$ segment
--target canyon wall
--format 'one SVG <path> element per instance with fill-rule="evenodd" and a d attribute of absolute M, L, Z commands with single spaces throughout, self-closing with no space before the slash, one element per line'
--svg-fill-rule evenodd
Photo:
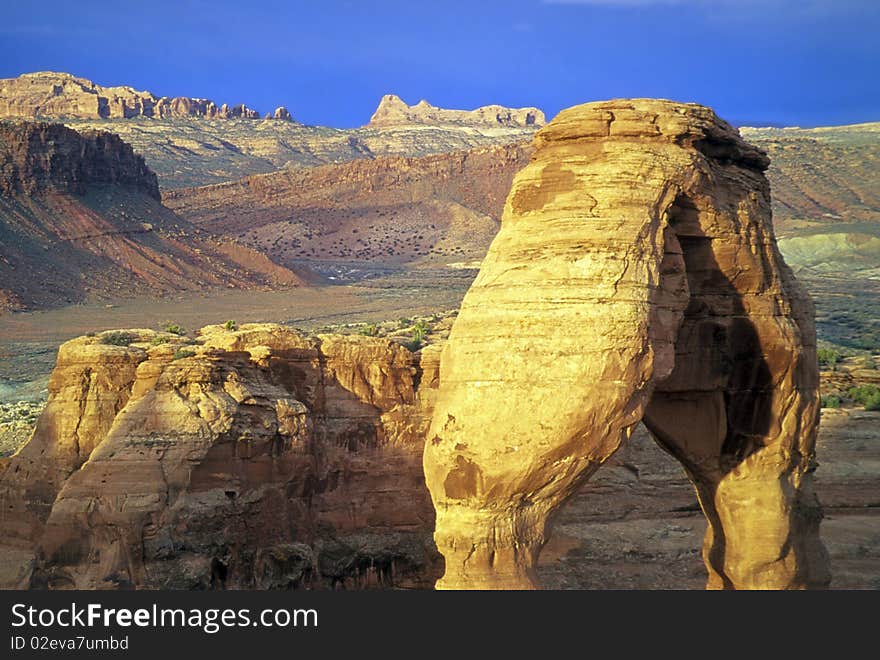
<path fill-rule="evenodd" d="M 112 300 L 139 296 L 156 297 L 172 291 L 201 291 L 217 287 L 250 288 L 265 286 L 298 286 L 306 283 L 306 278 L 240 243 L 202 231 L 161 205 L 156 176 L 133 149 L 114 134 L 89 130 L 82 134 L 58 124 L 17 121 L 0 124 L 0 311 L 44 308 L 90 300 Z"/>
<path fill-rule="evenodd" d="M 77 132 L 58 124 L 18 121 L 0 124 L 0 196 L 10 197 L 17 194 L 32 195 L 50 188 L 62 192 L 83 195 L 90 184 L 116 184 L 130 186 L 157 200 L 159 193 L 156 175 L 147 167 L 143 158 L 135 154 L 131 147 L 114 134 L 97 131 Z"/>
<path fill-rule="evenodd" d="M 565 110 L 537 134 L 532 162 L 516 176 L 504 210 L 502 225 L 464 302 L 442 354 L 438 399 L 425 448 L 424 467 L 437 515 L 435 540 L 447 563 L 439 588 L 535 588 L 535 563 L 550 532 L 554 513 L 626 440 L 641 419 L 663 447 L 679 459 L 694 484 L 709 525 L 703 551 L 711 588 L 800 588 L 828 584 L 828 559 L 818 535 L 821 512 L 812 487 L 819 406 L 813 304 L 783 261 L 773 236 L 766 155 L 750 145 L 706 107 L 651 100 L 625 100 L 588 104 Z"/>

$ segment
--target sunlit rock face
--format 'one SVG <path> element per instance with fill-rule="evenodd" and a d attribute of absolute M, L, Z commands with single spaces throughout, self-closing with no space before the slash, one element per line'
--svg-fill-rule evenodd
<path fill-rule="evenodd" d="M 441 357 L 439 393 L 423 456 L 426 479 L 436 510 L 435 541 L 447 564 L 438 588 L 535 588 L 535 561 L 549 535 L 554 511 L 625 442 L 641 419 L 657 441 L 681 462 L 693 482 L 709 525 L 703 550 L 711 588 L 800 588 L 825 586 L 829 581 L 827 555 L 819 539 L 820 507 L 811 485 L 818 418 L 818 382 L 812 303 L 779 255 L 772 227 L 766 157 L 706 107 L 657 100 L 620 100 L 582 105 L 564 111 L 537 134 L 532 162 L 516 176 L 505 206 L 501 228 L 463 305 Z"/>
<path fill-rule="evenodd" d="M 147 330 L 128 330 L 125 342 L 108 343 L 117 333 L 75 339 L 62 345 L 49 388 L 49 400 L 30 442 L 0 466 L 0 586 L 7 588 L 154 589 L 431 588 L 443 567 L 432 541 L 433 512 L 419 464 L 438 367 L 435 353 L 426 349 L 419 357 L 388 339 L 331 335 L 311 337 L 277 324 L 249 324 L 237 329 L 209 326 L 191 340 Z"/>

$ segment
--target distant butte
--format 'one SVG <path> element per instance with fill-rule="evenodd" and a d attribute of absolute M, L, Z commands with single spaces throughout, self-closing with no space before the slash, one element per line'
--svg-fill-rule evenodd
<path fill-rule="evenodd" d="M 184 118 L 233 119 L 260 119 L 259 112 L 243 104 L 233 105 L 218 105 L 211 99 L 183 97 L 158 97 L 149 91 L 140 91 L 128 86 L 103 87 L 89 80 L 61 72 L 35 72 L 8 79 L 0 79 L 0 117 L 101 119 L 146 117 L 159 119 Z M 279 107 L 270 118 L 292 121 L 292 117 L 285 107 Z"/>
<path fill-rule="evenodd" d="M 377 109 L 372 116 L 368 126 L 377 127 L 418 124 L 441 125 L 448 124 L 459 125 L 463 124 L 511 127 L 543 126 L 546 122 L 545 115 L 540 109 L 529 107 L 516 109 L 497 105 L 484 106 L 471 111 L 438 108 L 423 100 L 412 106 L 407 105 L 400 97 L 392 94 L 383 96 Z"/>

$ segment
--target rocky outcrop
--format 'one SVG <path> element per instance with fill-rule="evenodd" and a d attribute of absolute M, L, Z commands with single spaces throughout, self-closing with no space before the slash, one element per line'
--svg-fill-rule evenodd
<path fill-rule="evenodd" d="M 557 509 L 615 452 L 642 419 L 656 440 L 680 461 L 692 481 L 709 524 L 703 551 L 711 588 L 805 588 L 828 584 L 827 556 L 819 539 L 820 508 L 812 487 L 818 419 L 818 380 L 812 303 L 781 258 L 773 235 L 766 157 L 705 107 L 663 101 L 623 100 L 568 108 L 538 134 L 532 162 L 516 176 L 504 212 L 501 228 L 463 305 L 441 357 L 440 388 L 424 455 L 425 476 L 437 513 L 435 540 L 447 562 L 441 588 L 535 588 L 534 568 Z"/>
<path fill-rule="evenodd" d="M 309 168 L 296 168 L 217 185 L 165 192 L 164 203 L 188 220 L 207 230 L 233 237 L 285 264 L 295 259 L 379 263 L 460 263 L 481 259 L 497 230 L 505 198 L 516 172 L 526 165 L 533 149 L 525 143 L 413 158 L 388 156 Z"/>
<path fill-rule="evenodd" d="M 423 100 L 410 107 L 396 95 L 390 94 L 382 97 L 379 105 L 370 120 L 368 126 L 373 127 L 418 124 L 432 125 L 457 124 L 491 127 L 518 127 L 541 126 L 547 121 L 542 110 L 532 107 L 515 109 L 497 105 L 484 106 L 471 111 L 445 109 L 436 107 Z"/>
<path fill-rule="evenodd" d="M 142 157 L 135 154 L 131 147 L 111 132 L 87 131 L 82 134 L 58 124 L 19 121 L 0 124 L 0 195 L 10 197 L 16 194 L 32 195 L 50 188 L 59 191 L 80 195 L 84 194 L 90 184 L 116 184 L 134 187 L 158 201 L 160 197 L 156 175 L 147 167 Z"/>
<path fill-rule="evenodd" d="M 161 119 L 192 117 L 214 119 L 260 119 L 260 113 L 242 104 L 231 106 L 224 104 L 218 106 L 210 99 L 182 97 L 158 97 L 147 91 L 139 91 L 127 86 L 102 87 L 87 79 L 79 78 L 67 73 L 49 72 L 37 72 L 22 75 L 16 78 L 0 80 L 0 117 L 47 118 L 126 118 L 143 117 Z"/>
<path fill-rule="evenodd" d="M 293 121 L 292 115 L 287 108 L 283 106 L 279 106 L 279 107 L 275 109 L 273 113 L 266 115 L 265 119 L 272 119 L 286 121 Z"/>
<path fill-rule="evenodd" d="M 0 314 L 7 309 L 30 309 L 56 306 L 86 300 L 161 295 L 173 291 L 198 291 L 216 287 L 252 288 L 269 285 L 295 286 L 306 283 L 302 277 L 248 247 L 204 233 L 160 204 L 156 176 L 132 150 L 115 135 L 98 131 L 81 134 L 58 124 L 16 122 L 0 124 Z"/>
<path fill-rule="evenodd" d="M 384 339 L 322 335 L 312 338 L 278 325 L 246 325 L 238 329 L 206 327 L 195 340 L 139 329 L 124 332 L 77 339 L 62 345 L 51 381 L 49 401 L 30 442 L 9 460 L 0 479 L 0 584 L 7 587 L 93 588 L 246 588 L 429 587 L 439 574 L 439 557 L 430 540 L 434 517 L 419 465 L 437 367 L 436 355 L 427 350 L 420 360 L 400 345 Z"/>

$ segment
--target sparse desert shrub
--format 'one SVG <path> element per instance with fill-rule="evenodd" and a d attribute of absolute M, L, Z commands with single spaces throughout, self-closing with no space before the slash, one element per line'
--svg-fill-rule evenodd
<path fill-rule="evenodd" d="M 171 342 L 171 337 L 164 335 L 156 335 L 150 340 L 150 344 L 155 346 Z"/>
<path fill-rule="evenodd" d="M 228 320 L 224 323 L 223 327 L 227 330 L 232 331 L 237 330 L 237 322 L 234 320 Z"/>
<path fill-rule="evenodd" d="M 180 325 L 176 323 L 172 322 L 167 322 L 164 327 L 165 332 L 166 332 L 180 336 L 186 334 L 186 330 Z"/>
<path fill-rule="evenodd" d="M 136 340 L 135 336 L 129 333 L 121 331 L 114 331 L 112 332 L 106 333 L 101 336 L 101 343 L 116 346 L 129 346 L 132 342 Z"/>
<path fill-rule="evenodd" d="M 377 324 L 367 324 L 358 330 L 360 335 L 371 337 L 375 337 L 379 335 L 379 330 Z"/>
<path fill-rule="evenodd" d="M 868 399 L 880 393 L 880 388 L 872 384 L 866 384 L 850 388 L 850 389 L 847 393 L 848 397 L 856 403 L 862 404 L 864 405 Z"/>
<path fill-rule="evenodd" d="M 413 326 L 411 334 L 413 341 L 421 345 L 431 328 L 425 320 L 418 320 Z"/>
<path fill-rule="evenodd" d="M 173 360 L 183 359 L 186 358 L 193 357 L 197 354 L 194 351 L 185 349 L 177 349 L 173 355 Z"/>
<path fill-rule="evenodd" d="M 825 396 L 822 396 L 820 400 L 820 407 L 833 409 L 840 408 L 841 404 L 841 400 L 840 397 L 833 395 L 829 395 Z"/>
<path fill-rule="evenodd" d="M 862 404 L 866 410 L 873 411 L 880 410 L 880 388 L 872 384 L 860 385 L 849 390 L 848 395 L 855 403 Z"/>
<path fill-rule="evenodd" d="M 833 371 L 840 360 L 840 355 L 837 351 L 830 349 L 820 348 L 817 352 L 818 361 L 820 366 L 827 368 Z"/>

